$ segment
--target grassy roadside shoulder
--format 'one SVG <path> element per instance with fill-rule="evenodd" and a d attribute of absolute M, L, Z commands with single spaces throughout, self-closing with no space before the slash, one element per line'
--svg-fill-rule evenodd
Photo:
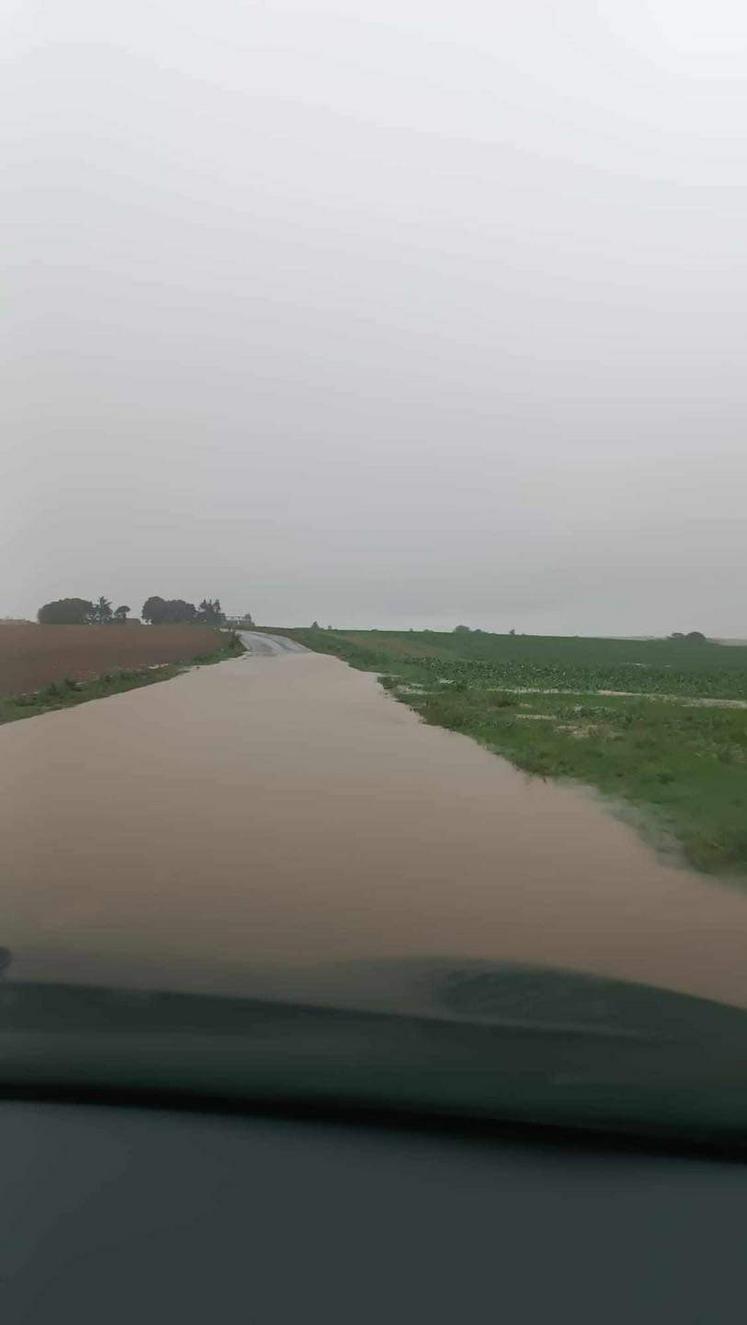
<path fill-rule="evenodd" d="M 610 799 L 610 808 L 630 820 L 653 846 L 683 854 L 688 864 L 701 871 L 747 880 L 747 708 L 698 704 L 696 683 L 683 698 L 664 698 L 653 689 L 645 695 L 531 692 L 518 685 L 512 689 L 508 671 L 499 687 L 489 682 L 480 667 L 460 662 L 458 670 L 443 656 L 434 669 L 432 657 L 417 654 L 420 638 L 415 632 L 411 651 L 388 650 L 381 637 L 310 631 L 284 631 L 314 650 L 332 654 L 363 670 L 378 672 L 383 685 L 397 699 L 415 709 L 426 722 L 466 734 L 531 775 L 572 780 L 594 788 Z"/>
<path fill-rule="evenodd" d="M 0 697 L 0 725 L 56 710 L 73 707 L 83 703 L 171 679 L 195 666 L 209 665 L 243 654 L 245 647 L 236 632 L 227 633 L 226 644 L 215 652 L 180 661 L 126 669 L 112 669 L 98 677 L 82 680 L 66 677 L 29 694 Z"/>

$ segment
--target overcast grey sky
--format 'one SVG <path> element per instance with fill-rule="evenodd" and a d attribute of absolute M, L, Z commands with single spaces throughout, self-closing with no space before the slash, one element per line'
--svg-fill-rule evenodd
<path fill-rule="evenodd" d="M 747 221 L 747 9 L 742 0 L 458 0 L 126 0 L 3 0 L 2 202 L 6 299 L 0 614 L 31 614 L 49 597 L 104 594 L 137 610 L 150 592 L 193 599 L 218 594 L 230 610 L 250 609 L 261 622 L 494 628 L 563 633 L 649 633 L 696 627 L 718 635 L 747 635 L 745 568 Z"/>

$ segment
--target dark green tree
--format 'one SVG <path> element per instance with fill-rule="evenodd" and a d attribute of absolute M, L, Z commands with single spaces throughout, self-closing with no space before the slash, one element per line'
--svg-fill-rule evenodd
<path fill-rule="evenodd" d="M 113 620 L 117 623 L 124 624 L 130 611 L 129 605 L 121 605 L 116 608 L 113 613 Z"/>
<path fill-rule="evenodd" d="M 163 621 L 166 607 L 166 600 L 159 596 L 151 596 L 146 600 L 141 610 L 141 617 L 147 622 L 154 625 L 159 624 Z"/>
<path fill-rule="evenodd" d="M 106 624 L 112 621 L 112 607 L 111 602 L 101 595 L 93 606 L 92 618 L 95 623 L 100 624 Z"/>
<path fill-rule="evenodd" d="M 203 599 L 199 605 L 197 616 L 197 620 L 202 624 L 213 626 L 219 626 L 225 623 L 225 615 L 221 608 L 220 600 L 216 598 L 215 600 Z"/>
<path fill-rule="evenodd" d="M 226 619 L 218 599 L 213 600 L 205 599 L 200 603 L 199 609 L 192 603 L 179 599 L 164 599 L 159 596 L 152 596 L 145 601 L 141 613 L 142 618 L 151 624 L 172 624 L 195 623 L 206 624 L 214 626 L 223 625 Z"/>
<path fill-rule="evenodd" d="M 93 618 L 94 606 L 91 601 L 74 597 L 59 600 L 55 600 L 43 605 L 38 611 L 37 618 L 40 624 L 89 624 Z"/>
<path fill-rule="evenodd" d="M 194 605 L 184 600 L 176 599 L 165 601 L 162 624 L 173 624 L 194 623 L 197 617 L 197 611 Z"/>

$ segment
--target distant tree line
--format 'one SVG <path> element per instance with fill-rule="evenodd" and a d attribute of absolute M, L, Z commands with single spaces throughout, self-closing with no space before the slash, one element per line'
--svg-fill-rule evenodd
<path fill-rule="evenodd" d="M 92 624 L 109 625 L 126 624 L 131 607 L 123 604 L 113 609 L 111 601 L 102 596 L 94 602 L 76 597 L 65 598 L 44 604 L 38 611 L 37 618 L 40 624 L 63 624 L 80 625 Z M 226 620 L 219 599 L 203 599 L 198 607 L 181 599 L 167 600 L 155 595 L 146 600 L 141 613 L 143 619 L 151 624 L 174 624 L 189 623 L 214 626 L 222 626 Z"/>
<path fill-rule="evenodd" d="M 192 603 L 179 599 L 168 600 L 158 596 L 150 596 L 142 606 L 141 615 L 143 619 L 153 625 L 164 624 L 190 623 L 217 626 L 225 624 L 226 619 L 219 600 L 203 599 L 197 607 Z"/>
<path fill-rule="evenodd" d="M 113 608 L 110 601 L 102 596 L 95 602 L 75 597 L 56 600 L 43 605 L 38 611 L 37 618 L 41 624 L 124 624 L 131 609 L 128 604 Z"/>

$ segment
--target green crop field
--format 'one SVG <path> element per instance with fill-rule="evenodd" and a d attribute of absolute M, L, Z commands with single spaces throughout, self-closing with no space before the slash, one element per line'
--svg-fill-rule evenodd
<path fill-rule="evenodd" d="M 491 635 L 483 632 L 407 632 L 291 630 L 285 632 L 316 651 L 334 654 L 361 669 L 378 672 L 390 693 L 419 712 L 425 721 L 466 733 L 535 776 L 573 779 L 599 789 L 618 807 L 629 806 L 640 830 L 662 849 L 677 850 L 696 869 L 741 878 L 747 877 L 747 647 L 672 640 L 624 640 Z"/>
<path fill-rule="evenodd" d="M 349 631 L 293 632 L 311 648 L 344 656 L 359 666 L 364 653 L 375 668 L 391 666 L 393 660 L 425 680 L 436 677 L 468 681 L 475 684 L 547 689 L 554 688 L 583 692 L 603 689 L 652 694 L 747 700 L 747 648 L 664 640 L 635 641 L 565 637 L 501 636 L 478 632 L 465 633 Z"/>

